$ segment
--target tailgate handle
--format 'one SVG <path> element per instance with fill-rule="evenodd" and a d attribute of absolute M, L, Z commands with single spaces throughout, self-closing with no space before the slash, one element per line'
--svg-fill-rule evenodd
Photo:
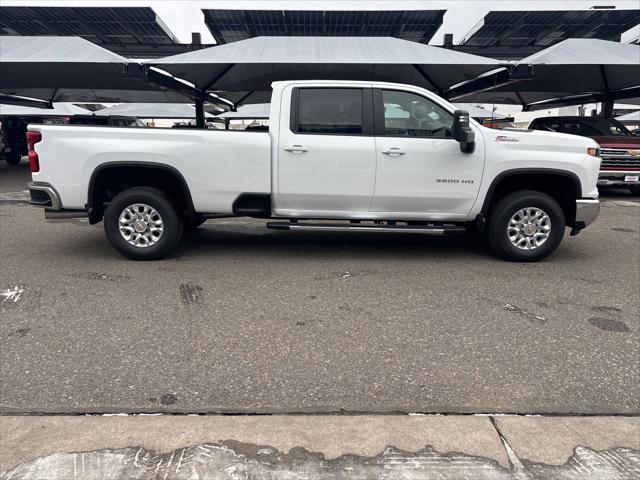
<path fill-rule="evenodd" d="M 286 151 L 294 153 L 303 153 L 308 151 L 309 150 L 305 147 L 301 145 L 293 145 L 282 148 Z"/>

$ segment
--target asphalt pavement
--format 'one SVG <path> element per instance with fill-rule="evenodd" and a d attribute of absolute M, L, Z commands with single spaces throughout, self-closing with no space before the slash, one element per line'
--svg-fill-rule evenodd
<path fill-rule="evenodd" d="M 404 234 L 293 233 L 266 230 L 263 221 L 242 218 L 210 221 L 194 232 L 186 233 L 174 256 L 161 262 L 132 262 L 120 256 L 107 242 L 101 224 L 90 226 L 83 220 L 45 224 L 42 211 L 25 204 L 20 197 L 26 175 L 3 165 L 0 171 L 0 412 L 42 413 L 103 412 L 371 412 L 634 414 L 640 413 L 640 297 L 640 202 L 623 191 L 604 194 L 601 217 L 577 237 L 566 237 L 555 254 L 539 264 L 503 263 L 465 234 L 436 239 Z"/>

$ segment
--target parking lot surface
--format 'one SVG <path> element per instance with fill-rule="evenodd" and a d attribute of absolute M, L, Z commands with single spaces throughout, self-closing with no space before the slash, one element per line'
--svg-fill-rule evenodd
<path fill-rule="evenodd" d="M 41 211 L 6 193 L 24 189 L 24 174 L 9 173 L 3 165 L 0 201 L 0 357 L 0 412 L 368 412 L 640 413 L 639 358 L 640 202 L 624 192 L 605 193 L 600 219 L 574 239 L 567 236 L 554 256 L 535 264 L 506 263 L 493 257 L 473 238 L 462 235 L 439 238 L 392 234 L 291 233 L 266 230 L 263 221 L 243 218 L 209 221 L 196 232 L 187 232 L 174 257 L 159 262 L 132 262 L 120 256 L 108 245 L 101 224 L 92 226 L 81 220 L 46 224 Z"/>

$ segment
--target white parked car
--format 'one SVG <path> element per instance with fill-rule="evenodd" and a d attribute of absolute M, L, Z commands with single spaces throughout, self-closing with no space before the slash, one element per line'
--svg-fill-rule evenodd
<path fill-rule="evenodd" d="M 104 220 L 105 233 L 116 250 L 133 259 L 159 259 L 170 253 L 179 242 L 184 228 L 194 227 L 211 217 L 248 216 L 273 219 L 266 227 L 290 230 L 369 232 L 405 232 L 440 235 L 467 229 L 484 233 L 495 253 L 509 260 L 536 261 L 555 251 L 568 226 L 575 235 L 599 215 L 597 181 L 600 162 L 597 142 L 588 138 L 542 131 L 498 131 L 482 127 L 465 113 L 431 92 L 414 86 L 374 82 L 336 81 L 289 81 L 274 83 L 268 132 L 185 129 L 141 129 L 83 126 L 30 125 L 28 134 L 33 182 L 29 186 L 33 204 L 45 207 L 45 218 L 87 216 L 92 224 Z"/>

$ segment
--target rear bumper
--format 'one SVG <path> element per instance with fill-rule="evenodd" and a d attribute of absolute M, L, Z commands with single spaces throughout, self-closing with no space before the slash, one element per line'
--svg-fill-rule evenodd
<path fill-rule="evenodd" d="M 600 212 L 600 203 L 598 199 L 578 199 L 576 202 L 576 215 L 573 230 L 580 230 L 588 226 L 596 220 Z"/>
<path fill-rule="evenodd" d="M 63 209 L 60 197 L 54 187 L 49 184 L 42 182 L 31 182 L 27 184 L 30 194 L 30 203 L 35 206 L 40 207 L 45 209 L 45 219 L 50 220 L 59 220 L 71 218 L 75 218 L 88 217 L 87 210 L 75 210 Z"/>
<path fill-rule="evenodd" d="M 30 203 L 35 206 L 42 207 L 49 210 L 61 210 L 62 208 L 60 197 L 56 190 L 49 184 L 41 182 L 31 182 L 27 184 L 27 186 L 30 193 Z"/>

